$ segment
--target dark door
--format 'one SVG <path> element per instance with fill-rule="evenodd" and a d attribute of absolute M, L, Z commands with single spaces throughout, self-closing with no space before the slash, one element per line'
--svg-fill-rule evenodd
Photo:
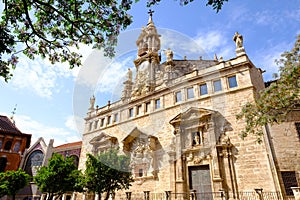
<path fill-rule="evenodd" d="M 189 180 L 190 190 L 196 190 L 197 198 L 198 199 L 212 199 L 212 192 L 211 181 L 209 165 L 205 165 L 201 166 L 193 166 L 189 167 Z"/>

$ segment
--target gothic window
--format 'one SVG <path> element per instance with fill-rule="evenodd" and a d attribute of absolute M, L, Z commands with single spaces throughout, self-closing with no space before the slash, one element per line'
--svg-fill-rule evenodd
<path fill-rule="evenodd" d="M 295 124 L 296 130 L 299 138 L 300 140 L 300 122 L 296 122 Z"/>
<path fill-rule="evenodd" d="M 160 107 L 160 99 L 156 99 L 155 102 L 155 109 L 159 109 Z"/>
<path fill-rule="evenodd" d="M 281 175 L 282 175 L 283 182 L 285 189 L 286 195 L 293 195 L 293 193 L 291 187 L 298 187 L 296 176 L 296 175 L 295 171 L 281 171 Z"/>
<path fill-rule="evenodd" d="M 194 98 L 194 91 L 192 86 L 191 88 L 187 88 L 187 99 L 191 99 Z"/>
<path fill-rule="evenodd" d="M 199 87 L 200 91 L 200 95 L 204 95 L 208 94 L 207 84 L 205 83 L 206 84 L 201 84 Z"/>
<path fill-rule="evenodd" d="M 77 169 L 78 167 L 79 161 L 79 157 L 76 155 L 71 155 L 70 157 L 74 158 L 73 159 L 74 164 L 76 167 Z"/>
<path fill-rule="evenodd" d="M 0 157 L 0 172 L 4 172 L 5 169 L 7 164 L 7 158 L 5 157 Z"/>
<path fill-rule="evenodd" d="M 175 102 L 181 102 L 182 100 L 181 91 L 179 91 L 175 93 Z"/>
<path fill-rule="evenodd" d="M 235 74 L 234 76 L 228 77 L 228 80 L 229 88 L 232 88 L 237 87 L 237 82 Z"/>
<path fill-rule="evenodd" d="M 2 149 L 2 143 L 3 143 L 2 139 L 0 139 L 0 149 Z"/>
<path fill-rule="evenodd" d="M 44 155 L 42 151 L 38 150 L 37 150 L 33 152 L 32 152 L 28 158 L 26 162 L 25 169 L 26 173 L 27 173 L 32 176 L 34 176 L 36 173 L 39 166 L 42 166 L 43 161 L 44 157 Z"/>
<path fill-rule="evenodd" d="M 20 149 L 20 141 L 17 141 L 14 145 L 14 149 L 13 150 L 14 152 L 18 152 Z"/>
<path fill-rule="evenodd" d="M 213 81 L 214 91 L 215 92 L 221 91 L 222 90 L 222 86 L 220 78 L 219 80 L 217 80 Z"/>
<path fill-rule="evenodd" d="M 10 150 L 12 145 L 12 141 L 10 140 L 6 142 L 4 146 L 4 150 L 10 151 L 8 150 Z"/>

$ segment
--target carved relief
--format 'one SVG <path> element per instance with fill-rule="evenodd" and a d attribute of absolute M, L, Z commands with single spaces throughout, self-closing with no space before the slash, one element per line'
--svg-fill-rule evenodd
<path fill-rule="evenodd" d="M 110 148 L 114 148 L 118 146 L 117 138 L 109 135 L 102 132 L 99 136 L 94 137 L 89 143 L 93 146 L 92 152 L 95 154 L 106 151 L 107 150 Z"/>
<path fill-rule="evenodd" d="M 157 138 L 153 136 L 149 136 L 141 132 L 136 128 L 123 140 L 124 146 L 123 144 L 123 149 L 126 153 L 130 155 L 131 159 L 131 166 L 133 170 L 134 177 L 138 179 L 144 178 L 148 179 L 149 178 L 155 178 L 157 175 L 156 164 L 155 159 L 156 161 L 156 156 L 155 152 L 157 149 L 157 142 L 158 144 Z M 140 184 L 144 183 L 140 180 Z"/>

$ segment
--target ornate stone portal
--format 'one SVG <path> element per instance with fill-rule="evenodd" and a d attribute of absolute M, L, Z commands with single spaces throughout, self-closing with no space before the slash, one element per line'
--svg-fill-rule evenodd
<path fill-rule="evenodd" d="M 185 189 L 195 190 L 198 192 L 205 192 L 218 191 L 223 188 L 223 177 L 227 175 L 222 170 L 222 168 L 228 168 L 228 166 L 224 167 L 224 165 L 219 158 L 217 145 L 225 133 L 225 132 L 230 130 L 230 125 L 218 112 L 206 109 L 198 108 L 191 108 L 186 111 L 178 115 L 170 121 L 176 131 L 174 132 L 176 139 L 175 144 L 176 162 L 175 160 L 176 170 L 176 190 L 183 192 L 189 192 Z M 202 184 L 199 185 L 199 181 L 196 177 L 202 177 Z M 186 179 L 187 181 L 188 187 L 183 186 Z"/>
<path fill-rule="evenodd" d="M 135 128 L 131 132 L 123 141 L 123 151 L 131 157 L 131 165 L 133 172 L 134 178 L 141 184 L 147 179 L 152 178 L 150 179 L 155 179 L 157 176 L 156 153 L 159 147 L 159 143 L 158 139 L 154 136 L 143 134 L 139 129 Z"/>

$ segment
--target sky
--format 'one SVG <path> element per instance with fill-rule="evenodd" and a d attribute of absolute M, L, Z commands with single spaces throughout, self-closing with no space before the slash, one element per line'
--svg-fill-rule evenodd
<path fill-rule="evenodd" d="M 46 60 L 39 58 L 31 60 L 21 56 L 20 61 L 13 73 L 13 78 L 7 83 L 0 78 L 0 115 L 12 116 L 12 111 L 16 108 L 14 119 L 17 127 L 24 133 L 32 134 L 32 145 L 40 136 L 48 143 L 50 139 L 54 139 L 54 146 L 62 144 L 81 140 L 84 126 L 84 119 L 88 110 L 90 96 L 95 95 L 97 105 L 102 106 L 106 105 L 108 100 L 115 101 L 119 99 L 122 89 L 122 83 L 128 68 L 134 69 L 133 61 L 136 57 L 136 48 L 135 43 L 143 26 L 146 26 L 149 17 L 147 13 L 146 2 L 142 0 L 133 5 L 129 13 L 133 18 L 133 23 L 120 34 L 116 57 L 112 60 L 104 57 L 101 51 L 92 49 L 88 46 L 81 45 L 79 51 L 83 56 L 83 66 L 70 70 L 66 64 L 58 64 L 52 65 Z M 229 0 L 218 14 L 210 7 L 205 6 L 205 1 L 195 1 L 185 6 L 180 6 L 180 1 L 163 0 L 156 6 L 152 7 L 153 12 L 153 21 L 161 37 L 162 49 L 172 48 L 176 58 L 199 59 L 199 55 L 206 59 L 213 59 L 215 54 L 225 60 L 235 57 L 235 45 L 232 38 L 236 31 L 243 35 L 246 53 L 255 66 L 265 70 L 264 77 L 265 82 L 272 79 L 272 74 L 279 70 L 275 63 L 275 59 L 279 59 L 282 52 L 289 50 L 293 47 L 296 37 L 300 32 L 300 0 L 294 0 L 285 1 L 279 0 L 270 0 L 266 1 L 256 0 Z M 1 11 L 4 5 L 0 5 Z"/>

